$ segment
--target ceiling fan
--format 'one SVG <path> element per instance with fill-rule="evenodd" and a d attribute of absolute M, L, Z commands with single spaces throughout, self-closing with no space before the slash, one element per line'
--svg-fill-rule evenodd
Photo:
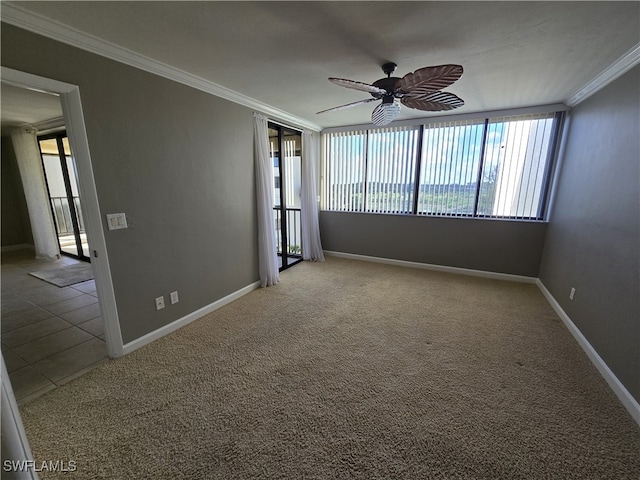
<path fill-rule="evenodd" d="M 370 93 L 374 97 L 317 112 L 317 114 L 340 110 L 379 100 L 383 101 L 372 112 L 371 121 L 378 126 L 383 126 L 388 124 L 396 118 L 400 111 L 400 103 L 410 108 L 426 111 L 442 111 L 455 109 L 464 105 L 464 101 L 455 95 L 441 90 L 452 84 L 462 76 L 463 66 L 450 64 L 421 68 L 400 78 L 390 76 L 398 66 L 394 63 L 389 62 L 382 65 L 382 70 L 388 76 L 370 84 L 346 79 L 331 77 L 328 80 L 335 84 L 345 87 Z"/>

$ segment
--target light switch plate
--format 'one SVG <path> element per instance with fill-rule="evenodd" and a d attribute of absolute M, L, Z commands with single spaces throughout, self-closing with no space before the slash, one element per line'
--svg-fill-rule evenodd
<path fill-rule="evenodd" d="M 108 229 L 111 230 L 124 229 L 128 227 L 125 213 L 117 213 L 113 214 L 106 214 Z"/>
<path fill-rule="evenodd" d="M 170 293 L 170 298 L 171 304 L 175 304 L 179 302 L 179 299 L 178 292 L 176 291 Z"/>

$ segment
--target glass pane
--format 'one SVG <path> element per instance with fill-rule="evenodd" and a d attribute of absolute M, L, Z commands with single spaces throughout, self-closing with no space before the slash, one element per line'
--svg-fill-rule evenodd
<path fill-rule="evenodd" d="M 473 215 L 482 142 L 484 123 L 474 122 L 454 122 L 425 125 L 423 140 L 417 213 L 436 215 Z"/>
<path fill-rule="evenodd" d="M 281 186 L 280 171 L 279 167 L 280 157 L 278 135 L 278 131 L 272 128 L 268 128 L 269 136 L 269 143 L 271 163 L 273 167 L 274 189 L 274 206 L 280 206 L 281 198 L 281 194 L 280 190 Z"/>
<path fill-rule="evenodd" d="M 281 185 L 280 170 L 279 166 L 280 162 L 279 141 L 279 131 L 273 128 L 268 128 L 269 142 L 269 147 L 272 170 L 272 174 L 274 190 L 273 200 L 274 206 L 274 227 L 276 235 L 276 246 L 278 254 L 282 254 L 282 237 L 281 224 L 282 220 L 280 207 L 281 205 Z"/>
<path fill-rule="evenodd" d="M 540 208 L 544 187 L 554 120 L 552 116 L 546 114 L 535 116 L 491 119 L 488 128 L 486 151 L 478 205 L 478 215 L 498 217 L 531 218 L 540 218 L 541 213 Z"/>
<path fill-rule="evenodd" d="M 413 208 L 414 184 L 419 128 L 389 128 L 372 130 L 368 136 L 367 149 L 366 211 L 378 213 L 411 213 Z"/>
<path fill-rule="evenodd" d="M 287 232 L 287 252 L 291 255 L 299 256 L 301 253 L 301 223 L 300 219 L 301 197 L 301 133 L 285 130 L 283 133 L 282 157 L 284 162 L 282 172 L 284 176 L 283 184 L 284 192 Z"/>
<path fill-rule="evenodd" d="M 71 155 L 71 151 L 69 142 L 68 137 L 63 137 L 62 140 L 65 156 L 69 156 Z"/>
<path fill-rule="evenodd" d="M 366 131 L 361 131 L 349 132 L 331 133 L 325 136 L 324 188 L 324 202 L 323 207 L 328 210 L 347 211 L 362 211 L 364 207 L 364 179 L 366 155 Z"/>
<path fill-rule="evenodd" d="M 44 140 L 39 140 L 40 149 L 42 154 L 45 154 L 58 156 L 58 148 L 56 138 Z"/>

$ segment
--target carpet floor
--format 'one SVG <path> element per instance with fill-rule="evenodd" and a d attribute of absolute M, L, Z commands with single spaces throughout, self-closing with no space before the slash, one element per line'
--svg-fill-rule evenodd
<path fill-rule="evenodd" d="M 329 257 L 325 263 L 305 262 L 281 274 L 281 284 L 253 292 L 171 334 L 124 357 L 110 362 L 20 408 L 36 460 L 75 460 L 78 471 L 59 478 L 154 479 L 638 479 L 640 471 L 640 430 L 581 350 L 534 284 L 515 283 Z M 57 478 L 56 474 L 41 472 L 41 478 Z"/>

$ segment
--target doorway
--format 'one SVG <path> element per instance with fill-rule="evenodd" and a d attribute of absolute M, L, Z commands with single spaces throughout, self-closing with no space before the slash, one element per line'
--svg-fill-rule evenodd
<path fill-rule="evenodd" d="M 79 198 L 78 174 L 66 130 L 60 97 L 49 93 L 38 92 L 2 83 L 2 120 L 3 228 L 18 225 L 21 233 L 4 239 L 1 258 L 2 306 L 0 321 L 2 328 L 2 355 L 17 404 L 26 403 L 107 359 L 106 336 L 96 281 L 91 277 L 92 265 L 86 264 L 88 248 Z M 37 256 L 34 231 L 39 228 L 48 234 L 46 255 Z M 4 219 L 7 206 L 14 207 L 10 217 Z"/>
<path fill-rule="evenodd" d="M 66 132 L 61 132 L 37 137 L 38 140 L 51 209 L 55 224 L 60 253 L 89 262 L 89 249 L 82 213 L 76 165 L 74 161 Z"/>
<path fill-rule="evenodd" d="M 270 156 L 273 164 L 274 192 L 274 226 L 276 233 L 277 251 L 280 271 L 302 261 L 301 228 L 301 155 L 302 137 L 301 132 L 269 122 L 269 134 Z"/>
<path fill-rule="evenodd" d="M 113 358 L 122 356 L 125 352 L 120 329 L 115 299 L 115 294 L 110 272 L 109 261 L 93 173 L 79 90 L 78 86 L 4 67 L 1 67 L 2 85 L 14 87 L 21 91 L 51 94 L 58 98 L 56 111 L 62 110 L 62 116 L 77 169 L 77 178 L 83 208 L 81 216 L 83 220 L 87 236 L 91 244 L 91 266 L 95 279 L 96 294 L 99 302 L 107 351 L 108 355 Z M 4 108 L 5 97 L 3 94 L 3 106 L 2 113 L 3 121 L 8 110 Z M 33 111 L 41 111 L 40 106 Z M 50 119 L 56 115 L 46 115 Z M 25 104 L 21 99 L 20 104 Z"/>

